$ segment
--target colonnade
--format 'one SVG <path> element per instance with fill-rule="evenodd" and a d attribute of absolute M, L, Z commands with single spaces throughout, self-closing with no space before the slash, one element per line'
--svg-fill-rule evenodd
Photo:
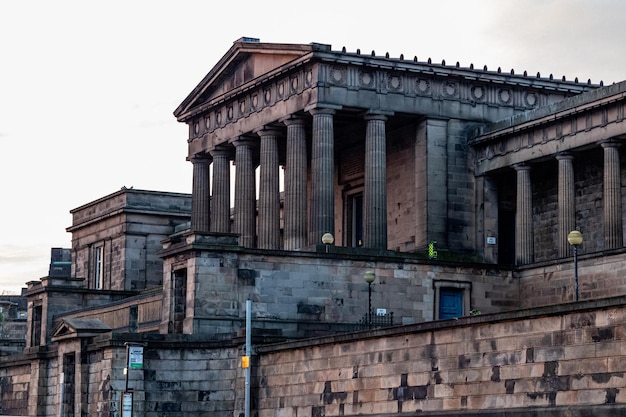
<path fill-rule="evenodd" d="M 620 174 L 619 143 L 614 141 L 606 141 L 600 144 L 604 152 L 603 173 L 603 208 L 604 246 L 605 250 L 621 248 L 623 244 L 621 188 Z M 514 165 L 517 175 L 516 226 L 516 241 L 515 252 L 516 264 L 522 265 L 532 263 L 534 259 L 533 239 L 532 204 L 531 166 L 527 164 Z M 572 250 L 567 238 L 568 233 L 576 228 L 575 185 L 573 161 L 574 155 L 566 152 L 557 155 L 558 167 L 558 257 L 565 257 L 570 256 Z"/>
<path fill-rule="evenodd" d="M 233 138 L 229 142 L 235 147 L 234 215 L 233 230 L 230 230 L 230 161 L 233 156 L 227 146 L 220 145 L 201 154 L 189 157 L 193 167 L 193 182 L 191 228 L 193 232 L 205 233 L 214 232 L 223 233 L 232 232 L 239 235 L 239 245 L 249 248 L 294 250 L 319 243 L 323 233 L 335 233 L 335 134 L 334 123 L 337 110 L 330 108 L 313 108 L 303 115 L 290 115 L 278 121 L 284 126 L 262 126 L 250 133 Z M 364 174 L 364 248 L 387 249 L 386 159 L 386 115 L 369 112 L 363 117 L 366 124 Z M 286 139 L 285 178 L 283 214 L 284 218 L 283 240 L 280 233 L 279 141 Z M 255 165 L 257 151 L 260 170 L 258 207 L 256 199 Z M 307 178 L 309 157 L 307 153 L 306 137 L 309 124 L 311 128 L 310 178 Z M 213 181 L 211 187 L 210 168 L 213 163 Z M 310 181 L 310 193 L 306 188 Z"/>

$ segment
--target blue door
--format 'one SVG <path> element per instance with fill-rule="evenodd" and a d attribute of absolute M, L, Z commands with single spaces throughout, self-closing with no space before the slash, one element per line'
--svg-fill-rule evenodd
<path fill-rule="evenodd" d="M 463 316 L 463 290 L 452 288 L 440 288 L 439 313 L 439 319 L 444 319 L 457 318 Z"/>

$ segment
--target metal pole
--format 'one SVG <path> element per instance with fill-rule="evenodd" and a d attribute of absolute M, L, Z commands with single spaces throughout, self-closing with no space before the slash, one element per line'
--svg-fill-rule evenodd
<path fill-rule="evenodd" d="M 575 274 L 575 300 L 578 301 L 579 299 L 579 294 L 578 275 L 578 271 L 577 250 L 577 245 L 574 245 L 574 254 Z"/>
<path fill-rule="evenodd" d="M 246 303 L 246 336 L 245 355 L 250 357 L 252 352 L 251 329 L 251 308 L 252 304 L 249 298 Z M 248 366 L 245 370 L 245 417 L 250 417 L 250 383 L 251 375 L 250 366 L 248 363 Z"/>
<path fill-rule="evenodd" d="M 370 329 L 372 325 L 372 317 L 371 298 L 371 283 L 372 282 L 368 283 L 368 322 Z"/>

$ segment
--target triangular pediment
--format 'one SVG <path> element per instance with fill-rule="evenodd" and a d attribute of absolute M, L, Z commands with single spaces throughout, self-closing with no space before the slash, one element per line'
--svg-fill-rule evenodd
<path fill-rule="evenodd" d="M 63 318 L 54 328 L 51 335 L 52 341 L 70 338 L 85 337 L 91 337 L 101 333 L 111 332 L 111 328 L 98 319 L 90 318 Z"/>
<path fill-rule="evenodd" d="M 234 42 L 229 50 L 194 89 L 173 113 L 179 121 L 185 121 L 190 110 L 208 102 L 218 99 L 231 91 L 235 90 L 267 74 L 284 65 L 309 53 L 313 50 L 313 44 L 288 44 L 262 43 L 252 38 L 242 38 Z"/>

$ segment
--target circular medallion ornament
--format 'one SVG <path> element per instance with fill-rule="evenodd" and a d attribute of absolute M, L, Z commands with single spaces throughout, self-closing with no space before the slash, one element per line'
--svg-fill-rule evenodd
<path fill-rule="evenodd" d="M 481 86 L 472 86 L 471 89 L 472 98 L 478 101 L 482 101 L 484 99 L 485 95 L 485 91 L 483 87 Z"/>
<path fill-rule="evenodd" d="M 281 98 L 284 96 L 284 83 L 280 82 L 278 86 L 278 97 Z"/>
<path fill-rule="evenodd" d="M 361 72 L 359 75 L 360 85 L 363 87 L 373 87 L 374 82 L 374 78 L 371 73 L 365 72 Z"/>
<path fill-rule="evenodd" d="M 313 75 L 312 70 L 310 70 L 306 72 L 305 79 L 306 85 L 309 86 L 312 84 Z"/>
<path fill-rule="evenodd" d="M 444 82 L 442 92 L 444 96 L 452 97 L 456 95 L 457 90 L 457 86 L 455 83 L 451 82 Z"/>
<path fill-rule="evenodd" d="M 199 124 L 198 122 L 194 122 L 194 130 L 195 134 L 198 134 L 199 132 Z"/>
<path fill-rule="evenodd" d="M 251 99 L 251 106 L 253 110 L 257 110 L 256 109 L 258 106 L 258 95 L 256 94 L 254 94 Z"/>
<path fill-rule="evenodd" d="M 389 89 L 394 90 L 400 90 L 402 84 L 401 83 L 401 78 L 397 76 L 391 75 L 388 78 L 388 85 Z"/>
<path fill-rule="evenodd" d="M 431 81 L 422 79 L 423 80 L 417 80 L 416 83 L 416 87 L 419 93 L 426 94 L 430 93 L 430 82 Z"/>
<path fill-rule="evenodd" d="M 336 83 L 338 83 L 338 84 L 343 82 L 344 76 L 343 70 L 344 69 L 335 67 L 331 69 L 330 74 L 330 79 Z"/>
<path fill-rule="evenodd" d="M 536 94 L 531 92 L 532 93 L 527 93 L 524 98 L 525 102 L 528 107 L 533 107 L 537 104 L 538 98 Z"/>
<path fill-rule="evenodd" d="M 221 114 L 221 112 L 217 112 L 216 115 L 216 123 L 218 126 L 221 125 L 222 120 L 220 119 L 222 119 Z"/>
<path fill-rule="evenodd" d="M 292 79 L 291 77 L 291 88 L 293 92 L 297 91 L 298 87 L 298 79 L 297 77 L 293 77 Z"/>
<path fill-rule="evenodd" d="M 208 129 L 210 128 L 210 117 L 208 116 L 206 116 L 204 120 L 205 122 L 205 128 Z"/>
<path fill-rule="evenodd" d="M 512 96 L 510 91 L 508 90 L 500 90 L 498 93 L 498 97 L 500 102 L 503 104 L 508 104 L 511 102 Z"/>
<path fill-rule="evenodd" d="M 245 101 L 240 101 L 239 104 L 239 110 L 240 114 L 244 114 L 245 112 Z"/>
<path fill-rule="evenodd" d="M 232 120 L 233 118 L 234 113 L 233 106 L 229 106 L 227 110 L 227 116 L 228 120 Z"/>
<path fill-rule="evenodd" d="M 265 101 L 266 104 L 270 103 L 271 97 L 271 91 L 268 89 L 266 89 L 264 93 L 264 97 Z"/>

